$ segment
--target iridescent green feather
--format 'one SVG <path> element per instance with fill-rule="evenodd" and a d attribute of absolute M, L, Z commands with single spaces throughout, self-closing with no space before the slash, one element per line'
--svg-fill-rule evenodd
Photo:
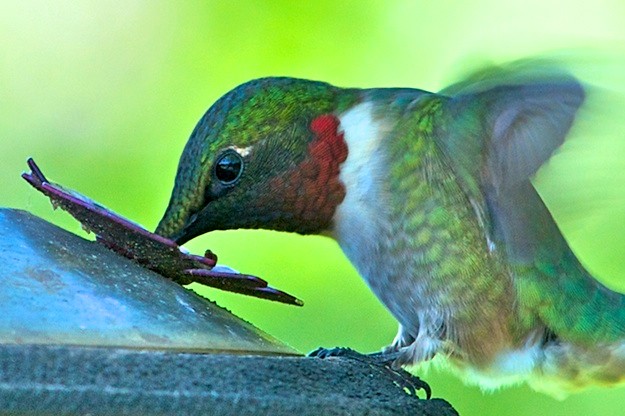
<path fill-rule="evenodd" d="M 461 337 L 488 337 L 494 322 L 500 318 L 505 319 L 512 307 L 511 303 L 502 305 L 502 300 L 511 298 L 511 282 L 500 262 L 494 262 L 488 249 L 483 226 L 476 216 L 468 194 L 460 185 L 449 158 L 444 154 L 435 137 L 439 131 L 437 125 L 444 121 L 444 111 L 447 98 L 430 94 L 419 98 L 400 119 L 388 147 L 389 169 L 389 194 L 393 199 L 391 204 L 392 216 L 402 229 L 397 232 L 407 235 L 412 246 L 408 269 L 413 271 L 414 277 L 405 279 L 408 283 L 414 279 L 428 279 L 428 288 L 436 298 L 432 301 L 443 310 L 453 314 L 454 328 L 446 328 L 451 339 L 456 338 L 461 344 L 475 342 Z M 403 249 L 394 242 L 398 257 L 405 256 Z M 405 288 L 407 297 L 410 289 Z"/>

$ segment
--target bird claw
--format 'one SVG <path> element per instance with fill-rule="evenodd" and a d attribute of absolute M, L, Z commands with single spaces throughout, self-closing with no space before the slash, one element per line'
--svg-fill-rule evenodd
<path fill-rule="evenodd" d="M 323 359 L 331 357 L 341 357 L 352 358 L 356 359 L 365 356 L 361 354 L 350 348 L 345 347 L 341 347 L 329 348 L 320 347 L 307 354 L 308 357 L 314 357 L 318 358 Z"/>
<path fill-rule="evenodd" d="M 431 388 L 428 383 L 400 368 L 396 368 L 394 364 L 400 352 L 379 352 L 368 354 L 362 354 L 350 348 L 344 347 L 326 348 L 320 347 L 307 354 L 308 357 L 314 357 L 324 359 L 332 357 L 337 357 L 350 359 L 362 362 L 385 370 L 390 376 L 394 384 L 396 385 L 407 393 L 418 397 L 418 390 L 424 390 L 427 399 L 430 399 L 432 394 Z"/>

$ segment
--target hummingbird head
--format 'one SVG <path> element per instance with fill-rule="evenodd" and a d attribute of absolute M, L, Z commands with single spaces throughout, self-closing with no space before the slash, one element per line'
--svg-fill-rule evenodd
<path fill-rule="evenodd" d="M 210 107 L 194 129 L 181 157 L 170 202 L 155 232 L 181 243 L 212 230 L 242 228 L 262 228 L 303 233 L 318 233 L 330 228 L 335 208 L 343 199 L 345 191 L 338 178 L 339 166 L 347 157 L 347 149 L 337 118 L 333 113 L 349 94 L 338 94 L 340 90 L 325 83 L 289 78 L 264 78 L 242 84 L 226 94 Z"/>

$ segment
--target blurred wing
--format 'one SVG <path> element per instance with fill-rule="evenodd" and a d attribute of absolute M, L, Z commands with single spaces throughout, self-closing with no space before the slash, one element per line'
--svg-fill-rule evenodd
<path fill-rule="evenodd" d="M 548 211 L 529 180 L 563 142 L 574 120 L 576 112 L 584 99 L 584 91 L 580 84 L 571 76 L 543 66 L 522 66 L 505 69 L 483 71 L 470 80 L 446 89 L 444 93 L 454 92 L 450 105 L 453 127 L 448 133 L 442 143 L 448 155 L 461 168 L 460 176 L 472 182 L 473 193 L 479 186 L 490 220 L 494 238 L 504 243 L 510 258 L 519 261 L 532 261 L 540 249 L 538 241 L 550 245 L 552 253 L 556 243 L 560 252 L 567 246 Z"/>
<path fill-rule="evenodd" d="M 483 71 L 468 80 L 444 90 L 443 94 L 450 94 L 448 129 L 439 134 L 440 146 L 451 160 L 462 185 L 467 193 L 484 213 L 491 237 L 497 249 L 503 250 L 513 272 L 521 304 L 536 313 L 540 320 L 560 336 L 585 342 L 590 338 L 606 340 L 621 336 L 625 327 L 625 312 L 615 312 L 615 305 L 623 305 L 623 296 L 610 291 L 590 276 L 571 251 L 551 215 L 529 180 L 563 142 L 585 97 L 584 89 L 573 77 L 552 67 L 522 63 L 511 67 Z"/>

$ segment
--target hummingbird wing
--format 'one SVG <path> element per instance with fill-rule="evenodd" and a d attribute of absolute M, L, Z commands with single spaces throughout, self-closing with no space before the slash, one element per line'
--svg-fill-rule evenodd
<path fill-rule="evenodd" d="M 529 180 L 563 142 L 585 97 L 584 88 L 572 76 L 553 67 L 524 62 L 509 68 L 500 68 L 484 71 L 441 92 L 450 96 L 446 110 L 451 119 L 442 125 L 449 126 L 438 134 L 439 145 L 450 160 L 466 193 L 486 215 L 485 225 L 496 250 L 502 250 L 514 277 L 520 305 L 531 319 L 540 321 L 560 337 L 577 342 L 613 341 L 625 334 L 625 297 L 604 287 L 588 273 L 573 254 L 550 213 Z"/>
<path fill-rule="evenodd" d="M 564 141 L 585 95 L 582 86 L 571 76 L 552 68 L 529 63 L 521 63 L 509 68 L 493 68 L 479 72 L 467 80 L 446 89 L 443 93 L 453 95 L 449 105 L 453 126 L 441 141 L 448 155 L 459 168 L 460 177 L 471 184 L 471 194 L 480 193 L 490 215 L 492 231 L 497 239 L 503 242 L 514 259 L 531 261 L 540 249 L 539 242 L 545 239 L 551 245 L 562 236 L 529 180 Z M 560 252 L 552 246 L 551 252 Z"/>

